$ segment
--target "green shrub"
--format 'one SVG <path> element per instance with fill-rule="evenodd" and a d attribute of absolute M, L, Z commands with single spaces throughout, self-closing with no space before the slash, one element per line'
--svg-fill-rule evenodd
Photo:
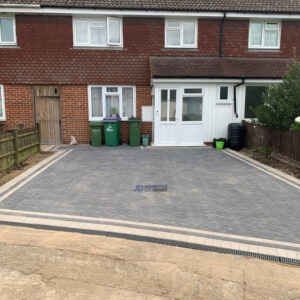
<path fill-rule="evenodd" d="M 265 155 L 266 158 L 270 159 L 271 158 L 272 150 L 273 152 L 272 148 L 271 148 L 267 146 L 263 146 L 255 148 L 256 151 L 261 153 Z"/>
<path fill-rule="evenodd" d="M 291 126 L 291 129 L 295 131 L 300 131 L 300 123 L 295 121 Z"/>
<path fill-rule="evenodd" d="M 291 125 L 296 117 L 300 115 L 300 62 L 295 62 L 288 64 L 288 69 L 282 83 L 274 86 L 269 87 L 263 95 L 263 104 L 254 110 L 259 122 L 260 123 L 269 128 L 285 129 L 286 130 L 290 129 Z"/>

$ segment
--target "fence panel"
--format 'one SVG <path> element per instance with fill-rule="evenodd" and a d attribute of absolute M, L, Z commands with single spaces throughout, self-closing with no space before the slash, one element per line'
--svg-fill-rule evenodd
<path fill-rule="evenodd" d="M 13 128 L 12 133 L 8 133 L 0 136 L 0 172 L 5 170 L 24 161 L 31 155 L 36 152 L 40 151 L 40 142 L 39 125 L 33 128 L 20 129 L 22 130 L 14 129 Z"/>
<path fill-rule="evenodd" d="M 13 134 L 9 133 L 10 134 L 5 134 L 0 136 L 0 172 L 8 168 L 12 167 L 15 163 L 14 137 Z"/>
<path fill-rule="evenodd" d="M 300 163 L 300 132 L 293 131 L 292 133 L 291 144 L 291 148 L 290 155 L 291 159 L 295 161 L 299 161 Z"/>
<path fill-rule="evenodd" d="M 264 147 L 270 147 L 274 156 L 288 160 L 292 162 L 296 162 L 297 166 L 300 164 L 300 132 L 293 131 L 289 130 L 286 131 L 277 129 L 271 129 L 260 126 L 255 123 L 244 122 L 246 130 L 246 145 L 251 148 Z"/>

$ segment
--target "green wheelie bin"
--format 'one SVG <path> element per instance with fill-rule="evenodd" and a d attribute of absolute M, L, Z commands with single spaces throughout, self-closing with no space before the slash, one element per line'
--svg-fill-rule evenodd
<path fill-rule="evenodd" d="M 128 120 L 129 124 L 129 145 L 132 146 L 140 146 L 140 141 L 141 123 L 141 119 L 137 118 L 131 118 Z"/>
<path fill-rule="evenodd" d="M 90 121 L 91 137 L 91 145 L 94 146 L 101 146 L 102 144 L 102 129 L 103 123 L 100 121 L 92 121 L 91 123 Z"/>
<path fill-rule="evenodd" d="M 107 146 L 116 146 L 120 145 L 120 129 L 121 119 L 118 117 L 108 117 L 103 119 L 104 121 L 105 144 Z"/>

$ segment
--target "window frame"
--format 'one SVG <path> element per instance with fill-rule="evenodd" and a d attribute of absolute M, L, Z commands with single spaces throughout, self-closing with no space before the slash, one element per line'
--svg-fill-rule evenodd
<path fill-rule="evenodd" d="M 224 84 L 223 85 L 219 85 L 217 89 L 217 104 L 232 104 L 233 100 L 232 98 L 233 98 L 232 86 Z M 224 87 L 228 88 L 228 92 L 227 99 L 221 99 L 221 88 Z"/>
<path fill-rule="evenodd" d="M 242 109 L 243 116 L 243 120 L 250 122 L 254 120 L 258 121 L 257 120 L 257 117 L 252 118 L 246 117 L 246 101 L 247 91 L 247 87 L 263 87 L 267 89 L 268 88 L 272 86 L 276 85 L 276 83 L 269 83 L 259 82 L 255 83 L 255 82 L 253 83 L 249 83 L 245 84 L 244 91 L 244 99 Z"/>
<path fill-rule="evenodd" d="M 6 121 L 5 103 L 4 92 L 4 86 L 2 85 L 0 85 L 0 94 L 1 100 L 0 104 L 2 107 L 3 116 L 0 115 L 0 121 Z"/>
<path fill-rule="evenodd" d="M 123 45 L 123 19 L 121 18 L 111 17 L 107 17 L 106 20 L 106 27 L 107 33 L 106 31 L 107 39 L 107 44 L 110 46 L 117 46 L 122 47 Z M 118 20 L 120 23 L 120 43 L 116 43 L 112 42 L 108 43 L 109 41 L 110 34 L 109 25 L 109 21 L 112 20 Z"/>
<path fill-rule="evenodd" d="M 193 49 L 197 49 L 198 47 L 198 19 L 175 19 L 165 18 L 165 48 L 171 49 L 174 48 Z M 179 28 L 180 32 L 180 41 L 179 45 L 167 45 L 167 32 L 168 30 L 172 30 L 172 28 L 168 28 L 167 24 L 171 21 L 175 22 L 179 22 L 179 27 L 177 27 L 177 29 L 174 26 L 173 30 L 178 30 Z M 183 41 L 183 23 L 185 22 L 194 22 L 195 27 L 194 38 L 194 44 L 184 44 Z"/>
<path fill-rule="evenodd" d="M 119 96 L 119 111 L 120 117 L 122 121 L 128 121 L 128 120 L 131 116 L 127 117 L 123 117 L 123 96 L 122 92 L 123 88 L 132 88 L 133 90 L 133 117 L 136 117 L 136 86 L 128 85 L 89 85 L 88 88 L 88 105 L 89 121 L 102 121 L 105 117 L 106 119 L 106 96 L 110 96 L 115 95 Z M 101 117 L 92 117 L 92 106 L 91 89 L 96 87 L 97 88 L 102 88 L 102 108 L 103 116 Z M 107 92 L 105 89 L 109 87 L 114 87 L 118 88 L 118 92 Z"/>
<path fill-rule="evenodd" d="M 191 87 L 185 86 L 182 91 L 181 100 L 182 98 L 181 105 L 181 122 L 183 125 L 186 124 L 191 124 L 195 125 L 199 124 L 199 125 L 203 123 L 203 119 L 204 103 L 204 88 L 200 86 L 195 87 Z M 190 121 L 184 121 L 183 118 L 183 98 L 185 97 L 189 97 L 194 98 L 201 97 L 202 99 L 202 105 L 201 118 L 201 122 L 200 120 Z M 185 93 L 185 89 L 200 89 L 203 91 L 200 93 Z"/>
<path fill-rule="evenodd" d="M 74 17 L 74 15 L 72 19 L 73 35 L 73 46 L 75 47 L 79 47 L 100 48 L 122 48 L 123 46 L 123 18 L 121 17 L 111 17 L 107 16 L 91 17 Z M 91 44 L 91 29 L 94 28 L 98 28 L 96 27 L 91 25 L 91 21 L 96 21 L 99 20 L 105 21 L 106 43 L 102 45 L 100 44 Z M 86 43 L 78 43 L 76 40 L 76 20 L 87 20 L 88 22 L 88 42 Z M 109 43 L 109 20 L 116 20 L 120 21 L 120 43 Z"/>
<path fill-rule="evenodd" d="M 280 49 L 281 39 L 281 21 L 275 20 L 250 20 L 249 23 L 248 43 L 248 48 L 251 49 L 259 49 L 276 50 Z M 260 45 L 251 45 L 251 24 L 254 24 L 252 23 L 257 23 L 262 24 L 262 44 Z M 277 43 L 277 45 L 275 46 L 266 46 L 264 45 L 265 39 L 265 32 L 267 31 L 274 31 L 278 32 Z M 278 25 L 278 29 L 265 29 L 267 23 L 279 24 Z"/>
<path fill-rule="evenodd" d="M 12 19 L 13 21 L 13 29 L 14 37 L 14 41 L 10 42 L 2 42 L 1 33 L 1 21 L 0 24 L 0 46 L 5 45 L 17 45 L 16 29 L 16 25 L 15 16 L 13 15 L 0 15 L 0 20 L 3 19 Z"/>

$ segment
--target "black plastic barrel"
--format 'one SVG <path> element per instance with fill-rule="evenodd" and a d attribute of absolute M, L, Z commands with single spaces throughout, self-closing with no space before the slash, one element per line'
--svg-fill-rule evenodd
<path fill-rule="evenodd" d="M 244 136 L 245 132 L 244 125 L 243 125 L 239 123 L 232 123 L 228 125 L 228 144 L 227 144 L 229 148 L 235 150 L 239 151 L 239 150 L 243 149 L 244 145 L 245 138 Z"/>

